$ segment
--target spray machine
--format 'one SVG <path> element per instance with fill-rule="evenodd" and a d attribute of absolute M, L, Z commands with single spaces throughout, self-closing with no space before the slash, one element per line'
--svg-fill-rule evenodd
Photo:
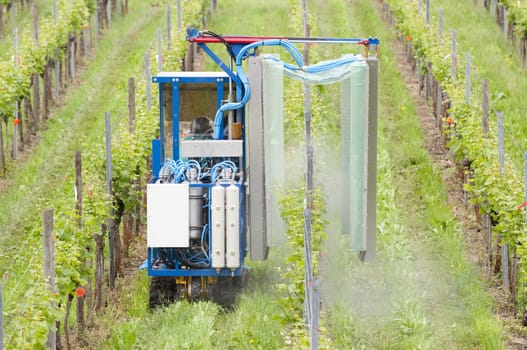
<path fill-rule="evenodd" d="M 253 260 L 266 260 L 272 231 L 276 229 L 277 216 L 271 185 L 280 164 L 270 159 L 269 154 L 273 152 L 269 139 L 277 135 L 283 147 L 283 118 L 281 108 L 283 96 L 278 93 L 283 75 L 317 80 L 329 76 L 333 81 L 339 75 L 346 76 L 344 67 L 366 63 L 363 56 L 349 56 L 304 68 L 301 54 L 293 43 L 320 43 L 363 44 L 367 52 L 378 47 L 378 39 L 299 38 L 240 36 L 221 36 L 211 32 L 188 28 L 186 40 L 199 46 L 222 70 L 217 72 L 162 72 L 151 79 L 158 84 L 160 108 L 160 138 L 152 140 L 152 178 L 147 187 L 147 265 L 150 278 L 149 297 L 150 307 L 182 299 L 197 300 L 209 299 L 227 307 L 232 306 L 243 287 L 247 269 L 244 263 L 248 253 Z M 274 46 L 285 49 L 293 63 L 285 63 L 274 56 L 260 57 L 259 49 L 264 46 Z M 209 48 L 208 44 L 224 44 L 230 61 L 226 64 Z M 360 228 L 359 235 L 363 236 L 364 228 Z M 361 208 L 367 209 L 363 202 Z"/>

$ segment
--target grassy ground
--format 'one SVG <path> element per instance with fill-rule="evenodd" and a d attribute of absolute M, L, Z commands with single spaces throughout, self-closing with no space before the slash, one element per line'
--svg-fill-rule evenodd
<path fill-rule="evenodd" d="M 143 271 L 138 276 L 128 278 L 120 282 L 126 284 L 115 303 L 110 305 L 103 316 L 97 320 L 98 327 L 88 335 L 88 349 L 149 349 L 153 348 L 188 349 L 277 349 L 285 346 L 281 333 L 283 326 L 276 316 L 280 312 L 274 302 L 273 279 L 273 263 L 281 260 L 277 254 L 270 261 L 263 264 L 251 264 L 251 279 L 248 284 L 248 288 L 238 302 L 236 312 L 225 312 L 214 303 L 204 302 L 192 304 L 182 302 L 150 312 L 147 310 L 148 298 L 148 279 Z M 141 293 L 131 292 L 137 290 Z"/>
<path fill-rule="evenodd" d="M 349 3 L 347 11 L 351 32 L 340 34 L 356 37 L 379 36 L 382 42 L 380 72 L 379 140 L 378 207 L 379 263 L 371 266 L 356 267 L 352 264 L 347 274 L 338 274 L 329 284 L 331 299 L 336 300 L 338 313 L 332 323 L 339 344 L 344 347 L 354 345 L 358 348 L 395 349 L 424 348 L 464 349 L 468 348 L 497 349 L 502 347 L 501 326 L 493 313 L 492 304 L 478 273 L 468 262 L 458 225 L 450 208 L 446 205 L 447 197 L 438 167 L 433 164 L 424 145 L 425 141 L 417 115 L 416 107 L 400 75 L 390 43 L 396 39 L 391 30 L 376 15 L 371 2 L 362 0 Z M 318 13 L 342 13 L 342 1 L 328 1 Z M 345 292 L 336 294 L 341 298 L 334 298 L 334 287 L 340 282 Z M 351 311 L 350 315 L 342 315 L 342 302 Z M 342 324 L 348 324 L 351 333 L 342 328 Z"/>

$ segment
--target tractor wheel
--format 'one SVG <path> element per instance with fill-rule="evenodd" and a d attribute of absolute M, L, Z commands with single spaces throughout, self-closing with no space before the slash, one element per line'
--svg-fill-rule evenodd
<path fill-rule="evenodd" d="M 149 287 L 149 308 L 154 308 L 158 306 L 165 306 L 169 304 L 174 302 L 176 295 L 176 283 L 175 278 L 171 277 L 151 277 Z"/>
<path fill-rule="evenodd" d="M 202 286 L 202 279 L 199 277 L 193 277 L 190 284 L 190 288 L 188 297 L 190 301 L 195 302 L 197 302 L 203 299 L 203 292 L 206 286 Z"/>

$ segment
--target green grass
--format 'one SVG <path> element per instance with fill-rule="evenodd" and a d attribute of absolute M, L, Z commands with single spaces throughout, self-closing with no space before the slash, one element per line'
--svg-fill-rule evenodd
<path fill-rule="evenodd" d="M 367 265 L 349 263 L 347 274 L 342 275 L 343 266 L 339 267 L 334 278 L 344 287 L 342 291 L 329 290 L 338 295 L 337 304 L 329 314 L 330 330 L 340 348 L 373 349 L 464 349 L 468 348 L 499 349 L 503 347 L 501 325 L 493 313 L 493 304 L 477 271 L 468 263 L 459 228 L 450 209 L 446 204 L 447 199 L 439 171 L 433 164 L 424 146 L 424 136 L 416 115 L 416 106 L 408 92 L 395 63 L 396 59 L 389 43 L 399 44 L 391 28 L 387 28 L 374 12 L 370 1 L 361 0 L 349 3 L 347 12 L 351 31 L 339 34 L 354 37 L 378 36 L 381 40 L 379 127 L 378 218 L 379 255 L 377 264 Z M 324 5 L 329 13 L 341 13 L 342 2 L 332 0 Z M 350 257 L 342 251 L 338 262 Z M 349 311 L 350 315 L 341 315 L 342 309 Z M 329 10 L 326 8 L 339 5 L 339 9 Z M 334 22 L 340 21 L 336 15 Z"/>
<path fill-rule="evenodd" d="M 89 347 L 112 349 L 149 349 L 153 348 L 170 349 L 278 349 L 284 345 L 281 333 L 283 326 L 281 322 L 276 316 L 279 312 L 274 301 L 274 281 L 276 276 L 275 269 L 282 256 L 276 252 L 264 263 L 250 262 L 249 281 L 245 292 L 239 299 L 233 312 L 224 311 L 217 305 L 207 302 L 196 303 L 178 302 L 165 308 L 148 312 L 148 278 L 145 272 L 141 272 L 136 277 L 128 279 L 125 286 L 122 282 L 118 285 L 118 294 L 115 304 L 111 304 L 98 321 L 99 327 L 109 339 L 104 343 L 104 337 L 89 338 Z"/>
<path fill-rule="evenodd" d="M 186 302 L 174 303 L 166 308 L 156 310 L 148 320 L 135 319 L 127 323 L 114 334 L 110 343 L 106 348 L 112 349 L 212 349 L 217 334 L 214 326 L 219 310 L 218 306 L 212 303 L 206 303 L 190 304 Z"/>
<path fill-rule="evenodd" d="M 242 296 L 235 313 L 224 313 L 215 303 L 203 302 L 191 304 L 187 302 L 178 302 L 165 308 L 156 310 L 146 318 L 134 318 L 118 327 L 105 348 L 110 349 L 150 349 L 154 348 L 165 349 L 273 349 L 283 347 L 283 340 L 280 332 L 282 327 L 281 323 L 274 318 L 276 311 L 272 298 L 268 295 L 259 293 L 252 293 Z"/>

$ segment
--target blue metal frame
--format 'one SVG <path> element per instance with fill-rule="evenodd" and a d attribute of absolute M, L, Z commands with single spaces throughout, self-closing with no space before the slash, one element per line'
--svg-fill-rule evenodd
<path fill-rule="evenodd" d="M 234 81 L 236 88 L 236 95 L 239 99 L 243 92 L 241 87 L 235 81 L 240 81 L 234 72 L 213 72 L 201 73 L 175 72 L 161 74 L 152 78 L 153 82 L 159 84 L 159 91 L 160 107 L 163 103 L 162 84 L 169 83 L 172 87 L 173 159 L 179 159 L 179 114 L 180 98 L 179 94 L 180 84 L 197 84 L 201 83 L 216 84 L 216 109 L 222 105 L 224 96 L 224 89 L 230 78 Z M 245 177 L 235 184 L 240 189 L 240 267 L 233 270 L 225 267 L 218 271 L 212 268 L 198 269 L 180 268 L 177 263 L 173 270 L 166 267 L 153 268 L 153 263 L 157 258 L 157 250 L 163 248 L 148 247 L 148 276 L 209 276 L 213 277 L 230 276 L 241 276 L 245 268 L 244 263 L 246 255 L 247 240 L 246 233 L 247 228 L 245 214 L 246 210 L 245 171 L 241 171 Z M 153 181 L 157 180 L 157 176 L 164 160 L 164 115 L 161 107 L 160 116 L 160 139 L 152 140 L 152 163 Z M 244 170 L 245 162 L 245 135 L 242 131 L 243 153 L 240 162 L 240 168 Z M 210 197 L 211 189 L 215 184 L 211 183 L 201 184 L 191 184 L 190 187 L 206 187 Z M 237 119 L 245 123 L 245 109 L 236 111 Z M 209 251 L 211 246 L 211 236 L 209 232 Z M 211 216 L 209 207 L 209 222 Z"/>
<path fill-rule="evenodd" d="M 210 72 L 210 76 L 193 76 L 180 72 L 175 72 L 172 74 L 165 74 L 152 77 L 153 82 L 159 84 L 159 101 L 161 107 L 163 102 L 162 89 L 162 83 L 170 83 L 172 87 L 172 118 L 173 122 L 172 126 L 173 130 L 173 153 L 172 158 L 179 159 L 179 92 L 180 84 L 189 83 L 207 83 L 212 84 L 216 83 L 217 89 L 217 98 L 216 103 L 218 108 L 222 105 L 223 91 L 224 85 L 228 83 L 228 74 L 227 76 L 219 72 Z M 163 108 L 160 108 L 160 116 L 159 120 L 160 132 L 160 150 L 156 150 L 154 155 L 154 141 L 153 139 L 152 172 L 152 177 L 156 179 L 160 168 L 161 168 L 166 155 L 164 141 L 164 119 Z"/>

